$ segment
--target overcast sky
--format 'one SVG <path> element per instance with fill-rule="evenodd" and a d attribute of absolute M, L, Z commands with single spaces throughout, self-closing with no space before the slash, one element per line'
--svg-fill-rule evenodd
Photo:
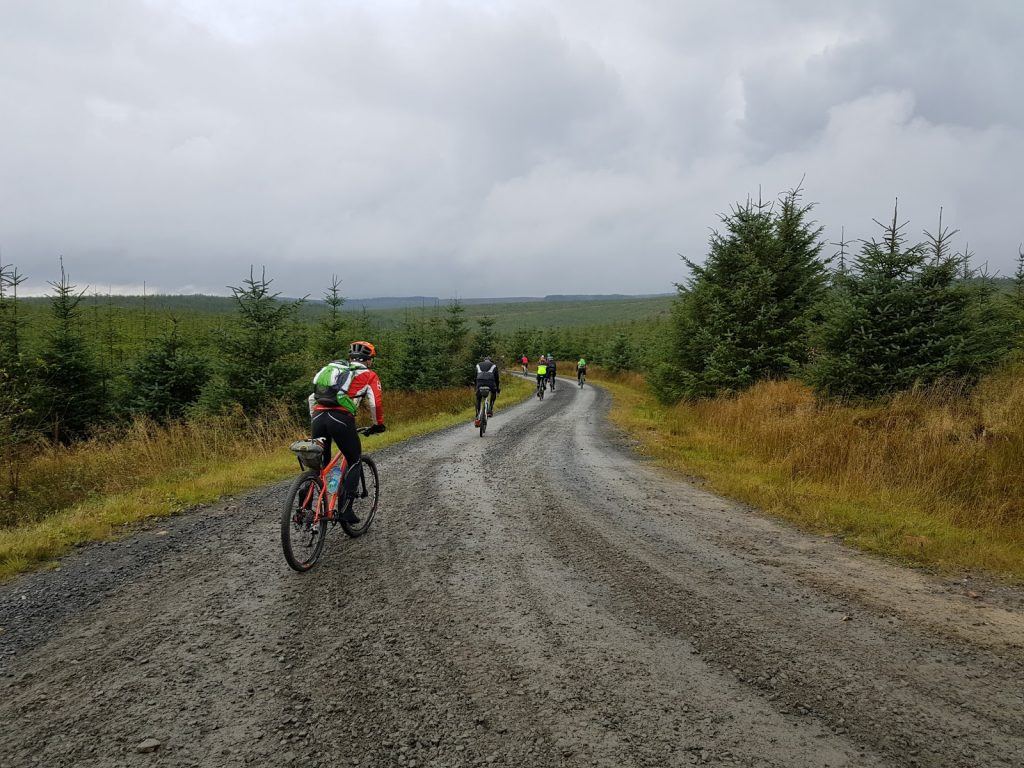
<path fill-rule="evenodd" d="M 263 263 L 281 291 L 317 295 L 331 272 L 340 273 L 348 296 L 403 295 L 480 296 L 669 291 L 684 274 L 678 253 L 700 260 L 718 213 L 760 187 L 770 197 L 806 176 L 805 187 L 829 239 L 871 236 L 898 196 L 913 235 L 934 227 L 940 205 L 982 263 L 1008 274 L 1024 231 L 1024 2 L 728 0 L 472 0 L 422 1 L 0 0 L 0 252 L 38 287 L 55 276 L 60 253 L 76 283 L 114 291 L 222 292 Z"/>

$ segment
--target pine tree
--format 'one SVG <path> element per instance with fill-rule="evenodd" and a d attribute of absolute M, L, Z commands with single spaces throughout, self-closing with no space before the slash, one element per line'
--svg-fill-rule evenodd
<path fill-rule="evenodd" d="M 1015 271 L 1014 280 L 1014 302 L 1018 310 L 1024 311 L 1024 244 L 1020 244 L 1018 248 L 1017 266 Z"/>
<path fill-rule="evenodd" d="M 534 331 L 523 329 L 517 329 L 512 333 L 507 342 L 509 348 L 508 351 L 513 357 L 515 362 L 518 362 L 521 357 L 525 355 L 532 360 L 535 354 L 534 350 L 536 346 L 533 340 L 535 335 Z"/>
<path fill-rule="evenodd" d="M 454 299 L 445 306 L 444 337 L 445 353 L 453 358 L 464 354 L 466 341 L 468 334 L 467 323 L 465 317 L 465 309 L 458 300 Z"/>
<path fill-rule="evenodd" d="M 435 312 L 424 324 L 424 351 L 425 357 L 421 364 L 421 376 L 422 388 L 426 390 L 441 388 L 452 385 L 452 365 L 447 353 L 447 343 L 445 337 L 446 327 L 443 319 Z"/>
<path fill-rule="evenodd" d="M 204 388 L 200 401 L 203 410 L 218 411 L 236 404 L 248 413 L 256 413 L 278 400 L 300 400 L 304 385 L 301 379 L 304 369 L 296 350 L 295 338 L 303 332 L 292 324 L 297 311 L 305 299 L 281 301 L 278 293 L 271 293 L 272 280 L 267 280 L 264 268 L 258 278 L 252 268 L 242 287 L 229 286 L 236 304 L 237 313 L 234 324 L 225 336 L 215 374 Z"/>
<path fill-rule="evenodd" d="M 486 356 L 490 356 L 494 362 L 498 362 L 496 349 L 497 340 L 494 328 L 495 321 L 493 317 L 486 316 L 477 318 L 478 328 L 472 339 L 470 359 L 474 364 Z"/>
<path fill-rule="evenodd" d="M 0 261 L 0 365 L 8 364 L 21 358 L 21 330 L 25 320 L 18 314 L 17 289 L 25 279 L 14 264 L 5 265 Z"/>
<path fill-rule="evenodd" d="M 605 365 L 609 371 L 616 373 L 631 370 L 635 364 L 635 357 L 633 353 L 633 345 L 625 333 L 619 332 L 612 340 L 605 355 Z"/>
<path fill-rule="evenodd" d="M 423 322 L 410 314 L 407 309 L 404 322 L 399 330 L 397 349 L 393 350 L 397 359 L 394 368 L 394 386 L 399 389 L 410 391 L 416 391 L 428 388 L 426 380 L 426 364 L 429 358 L 428 343 Z"/>
<path fill-rule="evenodd" d="M 106 298 L 101 327 L 98 328 L 102 353 L 101 364 L 104 373 L 103 378 L 103 395 L 113 412 L 121 401 L 120 394 L 124 384 L 122 360 L 124 356 L 122 336 L 115 321 L 119 311 L 114 307 L 112 297 L 108 291 Z"/>
<path fill-rule="evenodd" d="M 820 228 L 807 219 L 813 205 L 801 204 L 799 187 L 782 196 L 777 212 L 770 203 L 746 201 L 721 218 L 725 231 L 711 234 L 709 255 L 702 266 L 684 258 L 693 275 L 686 284 L 678 286 L 679 294 L 671 314 L 671 335 L 662 358 L 652 374 L 652 384 L 662 401 L 710 396 L 722 391 L 738 391 L 762 378 L 783 376 L 798 370 L 808 360 L 809 334 L 826 280 L 825 262 L 821 260 Z"/>
<path fill-rule="evenodd" d="M 849 248 L 852 241 L 845 239 L 845 227 L 841 227 L 840 241 L 829 243 L 837 248 L 832 258 L 836 263 L 835 274 L 841 276 L 846 275 L 848 271 Z"/>
<path fill-rule="evenodd" d="M 155 341 L 129 371 L 129 407 L 134 411 L 159 420 L 179 418 L 185 415 L 187 409 L 197 401 L 209 375 L 208 362 L 185 345 L 180 336 L 177 318 L 171 317 L 172 327 L 164 337 Z"/>
<path fill-rule="evenodd" d="M 336 275 L 332 275 L 331 284 L 324 294 L 324 302 L 327 308 L 325 315 L 314 328 L 314 351 L 318 359 L 325 360 L 333 360 L 344 359 L 347 354 L 348 346 L 352 339 L 348 338 L 345 320 L 342 311 L 345 300 L 340 291 L 341 281 Z"/>
<path fill-rule="evenodd" d="M 850 273 L 838 279 L 817 338 L 821 354 L 808 371 L 808 377 L 819 393 L 835 396 L 873 398 L 946 379 L 976 379 L 1006 354 L 1006 326 L 992 300 L 990 287 L 985 280 L 973 285 L 962 280 L 964 254 L 951 254 L 948 241 L 955 233 L 940 225 L 936 234 L 926 233 L 926 243 L 908 244 L 904 224 L 898 222 L 898 208 L 894 208 L 892 222 L 883 226 L 883 239 L 866 241 Z"/>
<path fill-rule="evenodd" d="M 2 477 L 0 488 L 0 498 L 15 499 L 20 490 L 21 450 L 33 433 L 34 415 L 32 408 L 34 375 L 22 352 L 21 334 L 24 320 L 19 316 L 17 291 L 24 278 L 14 265 L 5 265 L 0 261 L 0 470 Z M 0 525 L 5 523 L 0 515 Z"/>
<path fill-rule="evenodd" d="M 66 443 L 84 436 L 108 414 L 100 383 L 100 368 L 81 336 L 81 314 L 80 303 L 86 291 L 77 292 L 77 287 L 70 282 L 61 259 L 61 277 L 59 282 L 49 282 L 54 291 L 51 302 L 52 325 L 47 334 L 41 356 L 43 386 L 38 395 L 38 411 L 45 416 L 55 442 Z"/>

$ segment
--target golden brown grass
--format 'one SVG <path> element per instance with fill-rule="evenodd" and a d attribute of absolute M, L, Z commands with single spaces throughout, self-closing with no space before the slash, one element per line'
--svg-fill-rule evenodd
<path fill-rule="evenodd" d="M 838 533 L 859 547 L 947 569 L 978 568 L 1024 580 L 1024 372 L 1018 366 L 988 377 L 969 396 L 947 388 L 910 392 L 873 406 L 818 402 L 807 387 L 795 381 L 764 382 L 737 396 L 664 407 L 645 391 L 641 377 L 596 375 L 607 382 L 616 402 L 612 418 L 638 438 L 643 449 L 664 465 L 706 478 L 717 491 L 814 530 Z"/>
<path fill-rule="evenodd" d="M 23 492 L 16 502 L 4 502 L 0 514 L 0 581 L 60 555 L 76 545 L 116 535 L 127 524 L 147 518 L 163 516 L 285 478 L 298 469 L 294 458 L 287 448 L 289 442 L 305 435 L 305 428 L 283 408 L 263 419 L 249 421 L 240 415 L 160 426 L 142 419 L 132 424 L 126 433 L 103 435 L 68 448 L 46 446 L 26 462 L 22 472 Z M 369 452 L 473 417 L 472 391 L 459 388 L 417 393 L 387 392 L 385 398 L 387 432 L 363 441 Z M 532 395 L 531 384 L 512 378 L 502 396 L 508 404 Z"/>

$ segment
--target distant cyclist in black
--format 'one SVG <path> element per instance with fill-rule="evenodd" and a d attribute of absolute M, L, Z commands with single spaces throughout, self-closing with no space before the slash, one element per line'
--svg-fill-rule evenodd
<path fill-rule="evenodd" d="M 488 418 L 493 417 L 493 409 L 496 398 L 500 391 L 499 371 L 497 365 L 491 360 L 490 356 L 485 356 L 476 366 L 476 404 L 474 413 L 479 415 L 481 402 L 484 396 L 483 388 L 489 388 L 489 401 L 487 411 Z M 479 427 L 479 419 L 474 419 L 474 426 Z"/>

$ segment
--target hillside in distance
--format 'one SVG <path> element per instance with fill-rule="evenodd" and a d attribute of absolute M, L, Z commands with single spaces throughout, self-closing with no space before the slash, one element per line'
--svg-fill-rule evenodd
<path fill-rule="evenodd" d="M 672 295 L 639 296 L 617 295 L 572 295 L 566 296 L 479 298 L 459 299 L 471 321 L 479 317 L 494 317 L 496 330 L 502 332 L 525 328 L 549 328 L 606 325 L 647 320 L 664 315 L 671 307 Z M 185 324 L 214 325 L 234 315 L 236 307 L 233 297 L 204 295 L 157 295 L 149 296 L 118 296 L 86 295 L 81 303 L 87 319 L 100 316 L 109 309 L 120 310 L 124 316 L 140 322 L 147 316 L 158 325 L 172 316 Z M 384 297 L 369 299 L 348 299 L 343 310 L 353 317 L 362 316 L 382 329 L 398 327 L 405 319 L 442 312 L 450 301 L 432 297 Z M 324 314 L 325 306 L 321 299 L 309 297 L 299 309 L 299 319 L 313 322 Z M 28 315 L 43 320 L 48 313 L 49 298 L 33 297 L 20 300 L 28 310 Z"/>
<path fill-rule="evenodd" d="M 460 300 L 464 307 L 466 317 L 470 320 L 486 316 L 494 317 L 496 330 L 503 332 L 533 328 L 556 328 L 612 325 L 653 319 L 665 315 L 670 309 L 673 297 L 669 295 L 637 297 L 587 297 L 531 299 L 515 301 L 496 299 L 478 303 Z M 366 314 L 384 328 L 397 327 L 405 318 L 443 312 L 447 301 L 419 308 L 367 309 Z"/>

